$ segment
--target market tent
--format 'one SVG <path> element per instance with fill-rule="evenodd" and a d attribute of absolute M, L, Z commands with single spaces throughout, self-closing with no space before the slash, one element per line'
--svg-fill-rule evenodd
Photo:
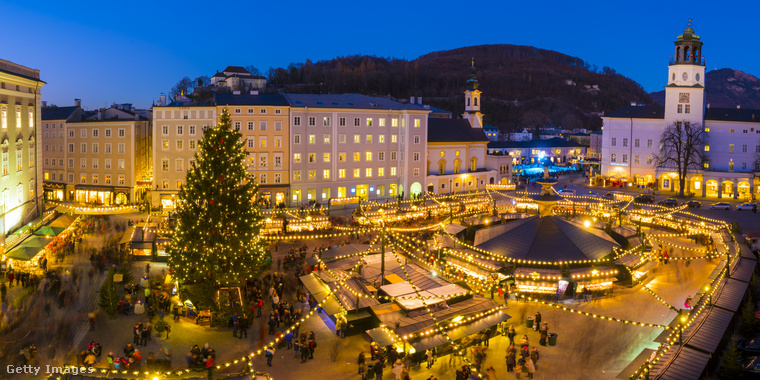
<path fill-rule="evenodd" d="M 32 236 L 6 254 L 6 257 L 17 260 L 26 261 L 30 260 L 40 252 L 53 239 L 39 236 Z"/>
<path fill-rule="evenodd" d="M 65 228 L 72 224 L 77 217 L 65 214 L 64 214 L 53 220 L 49 225 L 49 226 L 54 227 L 58 227 Z"/>
<path fill-rule="evenodd" d="M 62 232 L 65 228 L 59 227 L 46 226 L 41 228 L 34 233 L 34 235 L 43 236 L 50 236 L 48 237 L 56 236 Z"/>
<path fill-rule="evenodd" d="M 500 310 L 493 314 L 482 318 L 473 322 L 465 324 L 447 331 L 447 335 L 453 340 L 458 340 L 467 336 L 477 334 L 487 329 L 511 318 L 512 317 Z M 439 346 L 446 343 L 445 339 L 440 335 L 435 335 L 414 341 L 410 341 L 410 344 L 414 347 L 416 351 L 423 351 L 430 348 Z"/>
<path fill-rule="evenodd" d="M 372 341 L 376 342 L 379 346 L 384 347 L 391 346 L 394 342 L 390 335 L 386 332 L 384 327 L 378 327 L 373 329 L 367 330 L 366 332 L 370 337 Z"/>

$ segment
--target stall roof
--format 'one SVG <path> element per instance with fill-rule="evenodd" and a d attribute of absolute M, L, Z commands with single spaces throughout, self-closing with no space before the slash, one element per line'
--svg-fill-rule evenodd
<path fill-rule="evenodd" d="M 56 236 L 66 229 L 62 227 L 58 227 L 46 226 L 41 228 L 34 233 L 34 235 L 41 236 L 45 236 L 52 237 Z"/>
<path fill-rule="evenodd" d="M 390 271 L 400 277 L 401 279 L 409 281 L 414 284 L 417 288 L 425 290 L 432 288 L 443 286 L 449 284 L 448 282 L 438 277 L 433 276 L 429 271 L 416 264 L 406 264 L 403 269 L 400 267 L 395 268 Z M 403 270 L 404 268 L 409 276 L 407 279 Z M 386 273 L 388 272 L 388 268 L 386 268 Z"/>
<path fill-rule="evenodd" d="M 734 279 L 746 282 L 749 282 L 751 278 L 755 268 L 757 265 L 757 261 L 748 259 L 746 258 L 742 258 L 734 270 L 730 277 Z"/>
<path fill-rule="evenodd" d="M 674 358 L 659 376 L 654 377 L 654 379 L 667 380 L 694 380 L 699 379 L 710 358 L 710 355 L 696 350 L 684 347 L 676 354 Z"/>
<path fill-rule="evenodd" d="M 394 301 L 403 309 L 408 311 L 411 310 L 415 310 L 423 308 L 427 305 L 429 306 L 446 302 L 443 298 L 429 298 L 436 296 L 427 291 L 422 291 L 418 294 L 423 299 L 415 298 L 410 298 L 398 299 Z M 416 294 L 412 294 L 411 296 L 416 296 Z"/>
<path fill-rule="evenodd" d="M 462 231 L 466 229 L 467 228 L 463 226 L 458 224 L 453 223 L 451 224 L 447 224 L 444 228 L 445 232 L 446 232 L 452 235 L 455 235 Z"/>
<path fill-rule="evenodd" d="M 372 329 L 365 331 L 370 337 L 374 342 L 378 343 L 378 345 L 382 347 L 386 347 L 392 345 L 394 342 L 390 335 L 387 333 L 383 327 L 379 327 Z"/>
<path fill-rule="evenodd" d="M 324 285 L 320 282 L 314 274 L 307 275 L 300 276 L 301 283 L 302 282 L 309 292 L 312 295 L 318 300 L 316 301 L 322 302 L 328 295 Z"/>
<path fill-rule="evenodd" d="M 26 261 L 30 260 L 40 252 L 52 239 L 41 236 L 31 236 L 25 240 L 6 254 L 8 258 L 21 261 Z"/>
<path fill-rule="evenodd" d="M 132 236 L 133 232 L 136 227 L 132 226 L 131 226 L 123 233 L 121 238 L 119 242 L 119 245 L 121 245 L 129 243 L 132 241 Z"/>
<path fill-rule="evenodd" d="M 739 308 L 746 292 L 748 285 L 748 283 L 731 279 L 729 279 L 721 291 L 714 303 L 715 306 L 719 307 L 732 312 L 736 312 Z"/>
<path fill-rule="evenodd" d="M 396 297 L 404 295 L 415 294 L 414 289 L 410 283 L 406 281 L 381 286 L 380 290 L 384 292 L 388 295 L 392 297 Z"/>
<path fill-rule="evenodd" d="M 348 245 L 335 247 L 322 252 L 321 257 L 323 261 L 333 260 L 335 257 L 355 254 L 361 252 L 367 251 L 374 246 L 367 244 L 350 244 Z M 377 250 L 379 253 L 379 248 Z M 354 262 L 357 260 L 355 258 Z"/>
<path fill-rule="evenodd" d="M 146 241 L 142 242 L 132 242 L 131 246 L 129 247 L 132 249 L 152 249 L 153 245 L 153 241 Z"/>
<path fill-rule="evenodd" d="M 427 291 L 434 295 L 444 297 L 451 296 L 457 294 L 466 293 L 468 290 L 454 284 L 450 284 L 439 287 L 430 289 Z"/>
<path fill-rule="evenodd" d="M 421 331 L 431 327 L 434 323 L 431 316 L 427 313 L 422 314 L 414 317 L 408 317 L 395 302 L 376 305 L 371 307 L 372 310 L 381 322 L 388 326 L 394 326 L 398 322 L 399 328 L 393 330 L 399 335 L 404 335 Z M 486 298 L 478 297 L 474 297 L 433 312 L 436 319 L 440 321 L 452 318 L 458 315 L 472 315 L 489 310 L 497 306 L 496 302 Z"/>
<path fill-rule="evenodd" d="M 63 214 L 57 218 L 50 223 L 49 222 L 49 226 L 54 227 L 58 227 L 65 228 L 72 224 L 77 217 L 71 215 Z"/>
<path fill-rule="evenodd" d="M 717 308 L 711 308 L 708 315 L 706 315 L 704 322 L 700 324 L 698 330 L 690 337 L 685 342 L 685 344 L 694 348 L 707 352 L 714 353 L 718 345 L 726 331 L 734 314 L 730 312 Z"/>
<path fill-rule="evenodd" d="M 133 231 L 131 235 L 131 242 L 141 242 L 143 237 L 143 227 L 136 226 Z"/>

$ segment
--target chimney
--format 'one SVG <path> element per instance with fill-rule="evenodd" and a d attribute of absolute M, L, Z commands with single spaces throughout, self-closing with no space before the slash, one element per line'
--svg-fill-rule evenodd
<path fill-rule="evenodd" d="M 102 120 L 102 111 L 100 108 L 97 113 L 97 120 Z"/>
<path fill-rule="evenodd" d="M 139 111 L 136 111 L 135 114 L 135 120 L 140 120 L 140 115 Z"/>
<path fill-rule="evenodd" d="M 160 97 L 160 105 L 162 106 L 166 106 L 166 95 L 164 94 L 163 93 Z"/>
<path fill-rule="evenodd" d="M 250 93 L 250 95 L 258 95 L 259 93 L 259 91 L 257 90 L 251 90 Z"/>
<path fill-rule="evenodd" d="M 47 106 L 47 101 L 41 101 L 41 104 L 42 108 L 48 107 Z"/>
<path fill-rule="evenodd" d="M 410 104 L 414 104 L 415 102 L 415 97 L 411 96 L 413 97 L 410 97 Z"/>
<path fill-rule="evenodd" d="M 81 109 L 81 99 L 74 99 L 74 103 L 76 107 L 80 107 Z"/>
<path fill-rule="evenodd" d="M 422 97 L 417 97 L 417 104 L 423 105 L 422 104 Z"/>

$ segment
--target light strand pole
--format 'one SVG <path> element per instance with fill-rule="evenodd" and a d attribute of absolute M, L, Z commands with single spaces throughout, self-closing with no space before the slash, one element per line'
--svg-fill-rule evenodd
<path fill-rule="evenodd" d="M 379 209 L 381 216 L 382 231 L 381 234 L 381 271 L 380 286 L 384 285 L 385 261 L 385 239 L 386 229 L 384 217 L 384 209 Z"/>

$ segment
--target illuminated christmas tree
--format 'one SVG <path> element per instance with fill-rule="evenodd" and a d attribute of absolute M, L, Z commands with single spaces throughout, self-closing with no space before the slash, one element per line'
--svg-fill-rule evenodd
<path fill-rule="evenodd" d="M 218 288 L 224 286 L 238 286 L 243 279 L 258 277 L 270 264 L 266 261 L 268 254 L 265 241 L 259 235 L 262 217 L 261 208 L 257 197 L 258 187 L 247 175 L 245 163 L 248 156 L 239 132 L 232 130 L 229 115 L 225 109 L 216 128 L 206 128 L 194 160 L 186 176 L 186 183 L 180 191 L 177 206 L 177 225 L 168 249 L 170 266 L 174 271 L 176 278 L 183 284 L 196 284 Z"/>

